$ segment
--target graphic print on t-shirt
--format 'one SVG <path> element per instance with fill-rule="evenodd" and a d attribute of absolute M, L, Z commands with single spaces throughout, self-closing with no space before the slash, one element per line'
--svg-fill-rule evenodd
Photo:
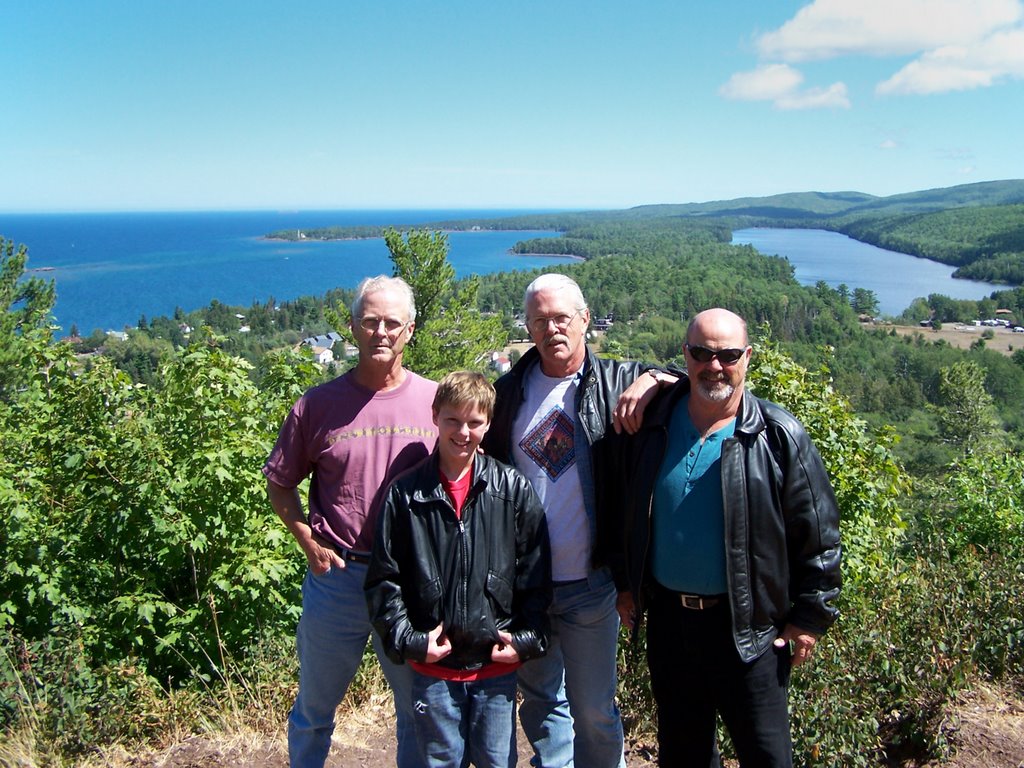
<path fill-rule="evenodd" d="M 574 426 L 572 420 L 562 408 L 555 407 L 524 436 L 519 445 L 526 455 L 540 467 L 552 481 L 556 481 L 575 461 L 574 440 Z"/>

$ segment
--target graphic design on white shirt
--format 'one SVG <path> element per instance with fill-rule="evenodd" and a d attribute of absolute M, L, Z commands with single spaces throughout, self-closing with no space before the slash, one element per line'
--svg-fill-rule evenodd
<path fill-rule="evenodd" d="M 572 418 L 560 407 L 554 407 L 520 441 L 519 446 L 526 455 L 545 472 L 553 483 L 575 463 L 574 426 Z"/>

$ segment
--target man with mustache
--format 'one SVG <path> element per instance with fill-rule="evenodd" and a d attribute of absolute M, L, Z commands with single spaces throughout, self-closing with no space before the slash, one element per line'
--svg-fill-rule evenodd
<path fill-rule="evenodd" d="M 810 659 L 816 640 L 837 619 L 841 553 L 837 504 L 821 458 L 801 424 L 787 410 L 744 391 L 746 372 L 752 353 L 743 319 L 728 310 L 715 308 L 697 314 L 688 327 L 685 348 L 687 378 L 663 392 L 647 410 L 642 428 L 626 447 L 621 468 L 626 478 L 625 563 L 630 590 L 620 594 L 619 608 L 623 623 L 633 628 L 646 610 L 648 664 L 658 712 L 659 766 L 704 768 L 715 761 L 716 713 L 721 716 L 735 746 L 741 766 L 792 766 L 792 748 L 787 703 L 789 669 Z"/>
<path fill-rule="evenodd" d="M 523 301 L 527 328 L 534 345 L 496 385 L 497 403 L 492 425 L 482 444 L 487 453 L 518 468 L 530 481 L 544 505 L 552 552 L 553 599 L 550 607 L 551 637 L 547 655 L 520 668 L 518 682 L 524 698 L 519 717 L 536 754 L 532 764 L 544 768 L 616 768 L 624 765 L 622 724 L 616 703 L 617 591 L 608 565 L 620 546 L 621 517 L 612 500 L 617 498 L 614 435 L 620 427 L 632 432 L 638 425 L 644 408 L 659 386 L 659 376 L 672 383 L 675 378 L 652 369 L 652 375 L 642 375 L 649 366 L 601 359 L 588 350 L 585 340 L 591 315 L 578 284 L 563 274 L 542 274 L 527 287 Z"/>

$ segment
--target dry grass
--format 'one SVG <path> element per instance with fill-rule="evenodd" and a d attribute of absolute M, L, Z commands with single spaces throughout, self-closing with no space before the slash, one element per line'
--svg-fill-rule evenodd
<path fill-rule="evenodd" d="M 952 759 L 945 765 L 949 768 L 1024 768 L 1024 700 L 1014 693 L 990 685 L 980 685 L 960 695 L 949 719 L 950 739 L 954 748 Z"/>
<path fill-rule="evenodd" d="M 257 727 L 237 723 L 233 730 L 217 730 L 181 735 L 163 746 L 135 747 L 117 745 L 101 748 L 72 765 L 77 768 L 286 768 L 287 758 L 282 714 L 278 713 L 274 728 L 268 731 L 264 720 Z M 989 685 L 980 685 L 958 697 L 948 712 L 946 729 L 955 752 L 947 763 L 927 763 L 927 768 L 1021 768 L 1024 764 L 1024 701 L 1019 692 Z M 359 707 L 343 705 L 327 768 L 389 768 L 394 765 L 393 711 L 389 695 L 383 690 L 362 697 Z M 58 763 L 37 762 L 30 741 L 22 743 L 23 752 L 17 754 L 18 740 L 8 738 L 0 748 L 0 765 L 4 768 L 40 768 Z M 653 764 L 637 750 L 628 754 L 629 768 L 645 768 Z M 235 723 L 236 714 L 208 716 L 207 725 Z M 526 745 L 521 739 L 519 766 L 529 765 Z"/>

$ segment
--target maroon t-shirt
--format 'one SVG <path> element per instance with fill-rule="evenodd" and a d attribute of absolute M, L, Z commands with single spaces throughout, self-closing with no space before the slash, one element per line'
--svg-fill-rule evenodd
<path fill-rule="evenodd" d="M 262 470 L 266 477 L 284 488 L 295 488 L 309 475 L 308 514 L 311 529 L 329 541 L 347 549 L 369 553 L 372 545 L 377 513 L 388 485 L 396 476 L 430 454 L 438 436 L 430 411 L 437 384 L 408 371 L 405 380 L 395 389 L 377 392 L 358 386 L 350 373 L 308 391 L 296 402 L 282 426 L 276 443 Z"/>

